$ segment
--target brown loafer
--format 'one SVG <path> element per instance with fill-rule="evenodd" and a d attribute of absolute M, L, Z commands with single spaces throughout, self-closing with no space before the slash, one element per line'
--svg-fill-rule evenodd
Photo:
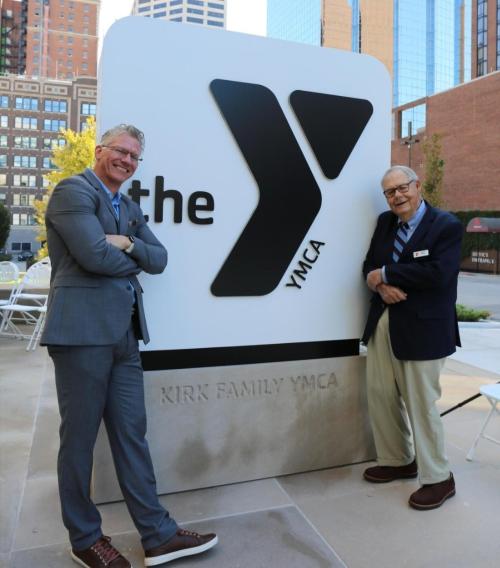
<path fill-rule="evenodd" d="M 212 533 L 201 535 L 195 532 L 182 529 L 178 529 L 176 533 L 171 539 L 159 546 L 145 551 L 145 556 L 144 563 L 146 567 L 160 565 L 182 557 L 201 553 L 211 548 L 217 544 L 218 540 L 217 536 Z"/>
<path fill-rule="evenodd" d="M 364 479 L 373 483 L 385 483 L 400 479 L 409 479 L 417 477 L 418 471 L 416 460 L 406 466 L 375 466 L 366 469 L 363 474 Z"/>
<path fill-rule="evenodd" d="M 455 484 L 453 475 L 451 472 L 449 478 L 439 483 L 424 485 L 410 496 L 409 504 L 412 508 L 420 510 L 431 510 L 439 507 L 449 498 L 455 495 Z"/>
<path fill-rule="evenodd" d="M 71 558 L 78 564 L 86 568 L 131 568 L 131 564 L 111 543 L 111 538 L 103 535 L 90 547 L 81 551 L 71 550 Z"/>

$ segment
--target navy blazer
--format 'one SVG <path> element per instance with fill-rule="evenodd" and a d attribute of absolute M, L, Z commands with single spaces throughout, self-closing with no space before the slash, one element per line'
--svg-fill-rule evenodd
<path fill-rule="evenodd" d="M 448 356 L 455 351 L 460 342 L 456 312 L 457 282 L 461 255 L 462 225 L 456 217 L 449 213 L 433 207 L 426 203 L 427 208 L 423 218 L 404 248 L 397 264 L 393 262 L 392 254 L 398 218 L 391 210 L 380 214 L 363 266 L 363 273 L 365 278 L 370 271 L 385 266 L 387 282 L 407 292 L 407 300 L 386 306 L 377 292 L 372 295 L 368 318 L 362 339 L 367 344 L 384 310 L 389 308 L 389 329 L 392 348 L 397 360 L 431 360 Z"/>

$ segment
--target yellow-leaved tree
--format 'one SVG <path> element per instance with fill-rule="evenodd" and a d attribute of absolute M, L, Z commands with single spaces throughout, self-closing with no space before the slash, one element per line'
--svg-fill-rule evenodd
<path fill-rule="evenodd" d="M 48 255 L 45 221 L 45 214 L 49 198 L 55 186 L 63 179 L 82 172 L 86 168 L 92 166 L 94 161 L 94 154 L 96 130 L 95 120 L 91 117 L 87 119 L 86 128 L 78 133 L 70 129 L 62 129 L 60 137 L 65 140 L 65 145 L 57 147 L 53 149 L 51 159 L 57 168 L 44 176 L 48 183 L 47 191 L 42 200 L 35 201 L 36 216 L 36 220 L 38 224 L 38 231 L 37 240 L 43 244 L 36 257 L 40 260 Z"/>

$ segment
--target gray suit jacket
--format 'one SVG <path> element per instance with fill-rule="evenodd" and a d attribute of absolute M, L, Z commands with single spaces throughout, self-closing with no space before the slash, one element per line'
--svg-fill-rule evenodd
<path fill-rule="evenodd" d="M 45 329 L 42 336 L 42 345 L 107 345 L 116 343 L 124 336 L 130 323 L 134 297 L 131 286 L 135 292 L 141 334 L 145 344 L 149 341 L 142 300 L 142 289 L 136 277 L 142 270 L 152 274 L 162 273 L 167 263 L 167 251 L 153 234 L 147 225 L 140 207 L 123 193 L 120 204 L 120 221 L 116 218 L 111 200 L 89 169 L 81 174 L 65 179 L 56 186 L 48 204 L 46 216 L 47 237 L 52 267 L 51 285 Z M 135 235 L 135 247 L 130 255 L 106 242 L 105 234 Z"/>

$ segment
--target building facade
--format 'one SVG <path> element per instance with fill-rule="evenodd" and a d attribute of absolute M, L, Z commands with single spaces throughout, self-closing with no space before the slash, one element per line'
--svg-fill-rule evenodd
<path fill-rule="evenodd" d="M 392 142 L 392 164 L 411 165 L 423 180 L 425 174 L 425 158 L 423 150 L 424 143 L 434 134 L 440 134 L 441 156 L 444 162 L 443 206 L 453 211 L 482 210 L 493 210 L 500 211 L 500 193 L 497 181 L 500 177 L 500 139 L 498 126 L 500 122 L 500 70 L 434 95 L 397 108 L 393 110 L 395 124 L 401 122 L 403 113 L 413 105 L 424 105 L 426 110 L 426 126 L 418 134 L 412 145 L 408 147 L 408 138 L 395 137 Z"/>
<path fill-rule="evenodd" d="M 371 55 L 383 62 L 391 75 L 393 84 L 393 106 L 398 107 L 407 103 L 453 87 L 471 78 L 471 0 L 422 0 L 418 2 L 411 0 L 323 0 L 323 45 Z M 403 136 L 425 126 L 425 107 L 412 107 L 402 122 Z"/>
<path fill-rule="evenodd" d="M 2 4 L 1 14 L 2 18 L 2 54 L 0 58 L 0 74 L 10 73 L 33 77 L 63 79 L 72 79 L 79 76 L 97 77 L 97 25 L 100 0 L 5 0 Z"/>
<path fill-rule="evenodd" d="M 268 0 L 267 5 L 267 36 L 275 38 L 282 39 L 315 45 L 321 45 L 321 0 Z"/>
<path fill-rule="evenodd" d="M 473 77 L 477 77 L 482 76 L 500 69 L 500 0 L 473 0 L 472 27 L 472 73 Z"/>
<path fill-rule="evenodd" d="M 226 28 L 226 0 L 134 0 L 132 14 L 142 16 L 165 19 L 172 21 L 202 25 L 209 27 Z"/>
<path fill-rule="evenodd" d="M 34 201 L 43 197 L 47 185 L 43 175 L 52 170 L 51 155 L 52 149 L 64 142 L 59 136 L 59 128 L 69 128 L 79 132 L 84 126 L 88 117 L 96 114 L 97 81 L 92 78 L 82 78 L 72 81 L 30 79 L 26 77 L 11 75 L 0 77 L 0 202 L 7 207 L 11 216 L 11 231 L 6 247 L 7 251 L 16 253 L 22 250 L 36 251 L 40 245 L 36 240 L 36 235 Z"/>
<path fill-rule="evenodd" d="M 12 73 L 15 74 L 22 74 L 26 66 L 26 45 L 27 23 L 27 2 L 22 2 L 18 0 L 0 0 L 0 75 Z"/>

